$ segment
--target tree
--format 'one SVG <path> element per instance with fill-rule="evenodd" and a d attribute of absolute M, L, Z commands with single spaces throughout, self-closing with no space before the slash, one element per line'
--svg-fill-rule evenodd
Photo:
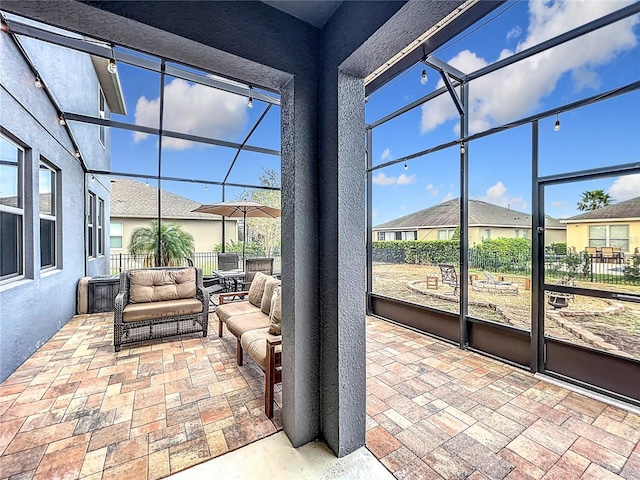
<path fill-rule="evenodd" d="M 592 211 L 603 207 L 611 204 L 612 200 L 609 194 L 606 193 L 601 189 L 596 190 L 586 191 L 581 194 L 581 198 L 577 205 L 578 210 L 583 211 Z"/>
<path fill-rule="evenodd" d="M 181 226 L 177 223 L 166 224 L 162 223 L 160 231 L 161 245 L 161 257 L 159 262 L 157 258 L 158 249 L 158 222 L 154 220 L 149 227 L 139 227 L 132 233 L 128 249 L 132 255 L 145 255 L 145 265 L 167 266 L 173 264 L 179 264 L 183 262 L 184 257 L 193 257 L 195 249 L 193 236 L 189 233 L 183 230 Z"/>
<path fill-rule="evenodd" d="M 281 243 L 281 224 L 279 216 L 278 218 L 246 218 L 247 238 L 247 247 L 253 242 L 259 244 L 263 248 L 265 256 L 272 256 L 277 253 Z M 281 207 L 281 191 L 269 189 L 256 189 L 252 190 L 245 190 L 237 199 L 247 199 L 261 204 L 280 209 Z M 275 170 L 263 168 L 263 171 L 259 178 L 261 186 L 276 187 L 280 188 L 280 173 Z"/>

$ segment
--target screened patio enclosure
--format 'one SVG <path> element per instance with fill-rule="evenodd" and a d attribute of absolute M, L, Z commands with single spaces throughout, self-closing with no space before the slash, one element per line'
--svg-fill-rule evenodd
<path fill-rule="evenodd" d="M 278 265 L 280 253 L 279 220 L 267 226 L 261 221 L 248 220 L 246 225 L 239 220 L 191 212 L 200 205 L 242 199 L 253 199 L 280 207 L 280 99 L 278 93 L 178 63 L 6 13 L 3 18 L 9 32 L 30 64 L 32 72 L 56 109 L 59 122 L 64 126 L 73 142 L 75 156 L 85 172 L 88 191 L 100 191 L 95 200 L 105 202 L 104 216 L 88 236 L 88 249 L 96 255 L 112 255 L 108 273 L 114 274 L 123 269 L 143 265 L 141 257 L 131 255 L 128 249 L 132 233 L 138 228 L 152 228 L 158 235 L 171 224 L 178 224 L 193 237 L 195 262 L 207 272 L 216 268 L 215 252 L 230 249 L 242 251 L 243 231 L 251 238 L 246 246 L 248 256 L 276 256 Z M 97 77 L 95 91 L 83 92 L 85 102 L 78 102 L 74 90 L 74 76 L 80 72 Z"/>
<path fill-rule="evenodd" d="M 509 1 L 433 52 L 424 46 L 420 60 L 384 86 L 371 79 L 367 90 L 368 308 L 372 313 L 550 378 L 563 381 L 640 406 L 640 376 L 640 232 L 637 228 L 640 214 L 628 206 L 624 213 L 605 215 L 618 204 L 618 212 L 640 195 L 640 80 L 638 40 L 638 4 L 616 5 L 566 20 L 564 31 L 551 33 L 532 20 L 540 12 Z M 528 14 L 531 22 L 528 32 L 508 30 L 518 44 L 491 51 L 490 47 L 504 40 L 504 31 Z M 587 193 L 600 191 L 608 199 L 594 208 L 579 205 Z M 453 265 L 457 278 L 453 283 L 443 275 L 439 265 Z M 629 43 L 606 43 L 618 33 L 618 40 L 628 34 Z M 580 77 L 587 69 L 591 78 Z"/>

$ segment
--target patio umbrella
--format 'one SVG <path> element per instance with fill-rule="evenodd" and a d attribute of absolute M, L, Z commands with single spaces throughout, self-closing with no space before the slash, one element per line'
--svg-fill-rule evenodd
<path fill-rule="evenodd" d="M 243 251 L 243 263 L 245 256 L 246 232 L 246 217 L 274 218 L 281 216 L 281 210 L 273 207 L 266 206 L 256 202 L 241 200 L 239 201 L 230 201 L 213 204 L 204 204 L 192 211 L 194 212 L 207 213 L 220 215 L 224 217 L 242 217 L 244 228 Z M 225 239 L 223 237 L 223 245 Z"/>

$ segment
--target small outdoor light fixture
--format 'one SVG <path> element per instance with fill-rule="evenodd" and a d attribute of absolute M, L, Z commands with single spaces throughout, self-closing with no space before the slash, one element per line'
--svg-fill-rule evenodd
<path fill-rule="evenodd" d="M 559 115 L 557 112 L 556 117 L 556 119 L 554 127 L 554 131 L 556 131 L 556 132 L 560 130 L 560 126 Z"/>
<path fill-rule="evenodd" d="M 114 58 L 110 58 L 107 65 L 107 71 L 111 74 L 115 74 L 117 70 L 116 63 Z"/>
<path fill-rule="evenodd" d="M 404 170 L 407 171 L 408 170 L 408 166 L 406 162 L 404 165 Z"/>
<path fill-rule="evenodd" d="M 40 75 L 36 75 L 36 77 L 34 83 L 35 87 L 40 88 L 42 88 L 42 82 L 39 76 Z"/>
<path fill-rule="evenodd" d="M 66 121 L 63 114 L 62 113 L 59 117 L 59 123 L 61 126 L 65 126 L 66 125 Z"/>
<path fill-rule="evenodd" d="M 423 67 L 421 75 L 421 83 L 422 85 L 426 85 L 428 80 L 426 69 L 426 67 Z"/>
<path fill-rule="evenodd" d="M 91 178 L 91 182 L 95 182 L 96 180 L 95 176 L 92 174 Z"/>
<path fill-rule="evenodd" d="M 80 158 L 81 155 L 79 151 L 77 150 L 76 150 L 74 155 L 75 155 L 76 158 Z"/>
<path fill-rule="evenodd" d="M 465 150 L 465 146 L 463 142 L 461 142 L 460 145 L 460 152 L 461 154 L 465 154 L 466 148 Z"/>
<path fill-rule="evenodd" d="M 253 106 L 252 88 L 251 84 L 250 86 L 249 84 L 249 99 L 247 105 L 248 108 L 252 108 Z"/>

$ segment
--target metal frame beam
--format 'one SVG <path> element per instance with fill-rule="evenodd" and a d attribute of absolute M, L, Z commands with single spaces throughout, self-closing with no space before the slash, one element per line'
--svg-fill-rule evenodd
<path fill-rule="evenodd" d="M 108 58 L 112 58 L 112 47 L 89 41 L 83 38 L 74 38 L 56 33 L 12 19 L 6 19 L 6 23 L 13 34 L 25 36 L 97 56 Z M 166 65 L 165 70 L 166 75 L 175 77 L 212 87 L 221 90 L 239 95 L 253 98 L 274 105 L 280 105 L 280 100 L 241 83 L 232 81 L 227 81 L 222 77 L 213 78 L 204 76 L 175 67 L 171 65 Z M 140 57 L 124 52 L 114 50 L 114 56 L 116 60 L 159 73 L 162 69 L 161 61 Z"/>

